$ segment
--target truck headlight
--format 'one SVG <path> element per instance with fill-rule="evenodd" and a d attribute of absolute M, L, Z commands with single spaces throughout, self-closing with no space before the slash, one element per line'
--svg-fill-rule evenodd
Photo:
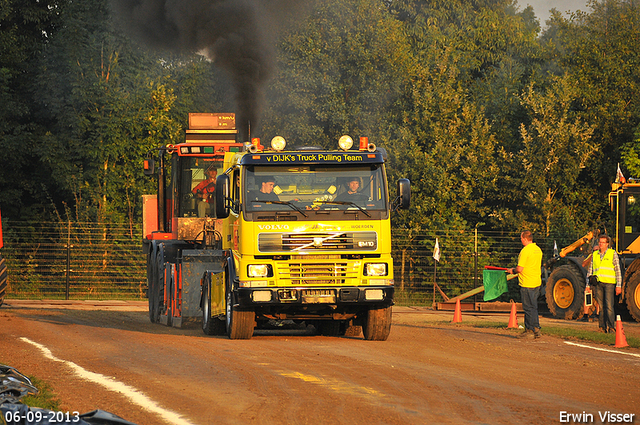
<path fill-rule="evenodd" d="M 271 272 L 271 267 L 270 265 L 260 264 L 256 264 L 252 265 L 248 265 L 248 276 L 251 277 L 269 277 L 273 275 Z"/>
<path fill-rule="evenodd" d="M 387 274 L 387 264 L 385 263 L 369 263 L 365 265 L 365 275 L 368 276 L 386 276 Z"/>

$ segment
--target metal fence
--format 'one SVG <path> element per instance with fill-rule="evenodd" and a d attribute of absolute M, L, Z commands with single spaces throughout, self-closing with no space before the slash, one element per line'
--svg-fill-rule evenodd
<path fill-rule="evenodd" d="M 8 271 L 8 297 L 62 299 L 129 299 L 144 298 L 146 293 L 146 257 L 142 254 L 141 229 L 106 224 L 84 223 L 51 223 L 3 222 L 4 243 L 3 254 L 6 260 Z"/>
<path fill-rule="evenodd" d="M 8 298 L 87 299 L 141 299 L 146 297 L 146 258 L 142 251 L 142 228 L 90 223 L 52 223 L 4 222 L 4 247 L 2 253 L 8 265 Z M 397 302 L 405 304 L 426 305 L 443 300 L 440 292 L 434 289 L 434 281 L 449 298 L 482 285 L 482 270 L 485 265 L 508 267 L 515 266 L 521 246 L 518 232 L 478 232 L 473 229 L 421 232 L 394 228 L 392 249 Z M 534 236 L 534 241 L 542 248 L 545 259 L 553 255 L 554 238 Z M 517 282 L 509 283 L 509 292 L 497 300 L 519 299 Z M 437 264 L 432 255 L 437 237 L 442 257 Z"/>

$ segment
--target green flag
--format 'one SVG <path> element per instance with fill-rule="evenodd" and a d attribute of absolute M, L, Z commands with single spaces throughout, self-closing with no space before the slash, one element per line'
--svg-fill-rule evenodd
<path fill-rule="evenodd" d="M 503 270 L 494 270 L 484 269 L 483 272 L 484 297 L 484 301 L 488 301 L 497 298 L 508 290 L 507 285 L 507 273 Z"/>

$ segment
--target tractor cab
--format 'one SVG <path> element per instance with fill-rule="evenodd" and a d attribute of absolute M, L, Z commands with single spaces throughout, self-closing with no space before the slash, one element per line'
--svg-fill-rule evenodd
<path fill-rule="evenodd" d="M 617 234 L 616 241 L 616 251 L 620 254 L 640 254 L 640 182 L 633 180 L 627 183 L 618 182 L 612 184 L 612 190 L 609 194 L 609 198 L 611 209 L 615 214 Z"/>

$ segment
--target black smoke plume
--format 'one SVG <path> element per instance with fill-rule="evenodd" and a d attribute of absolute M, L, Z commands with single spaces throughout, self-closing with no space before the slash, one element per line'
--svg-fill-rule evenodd
<path fill-rule="evenodd" d="M 181 52 L 196 52 L 205 53 L 215 64 L 229 73 L 235 87 L 237 110 L 237 125 L 243 134 L 250 124 L 257 125 L 263 98 L 263 88 L 269 77 L 273 67 L 272 59 L 274 55 L 267 17 L 268 13 L 261 6 L 259 0 L 111 0 L 114 11 L 123 28 L 150 47 Z"/>

